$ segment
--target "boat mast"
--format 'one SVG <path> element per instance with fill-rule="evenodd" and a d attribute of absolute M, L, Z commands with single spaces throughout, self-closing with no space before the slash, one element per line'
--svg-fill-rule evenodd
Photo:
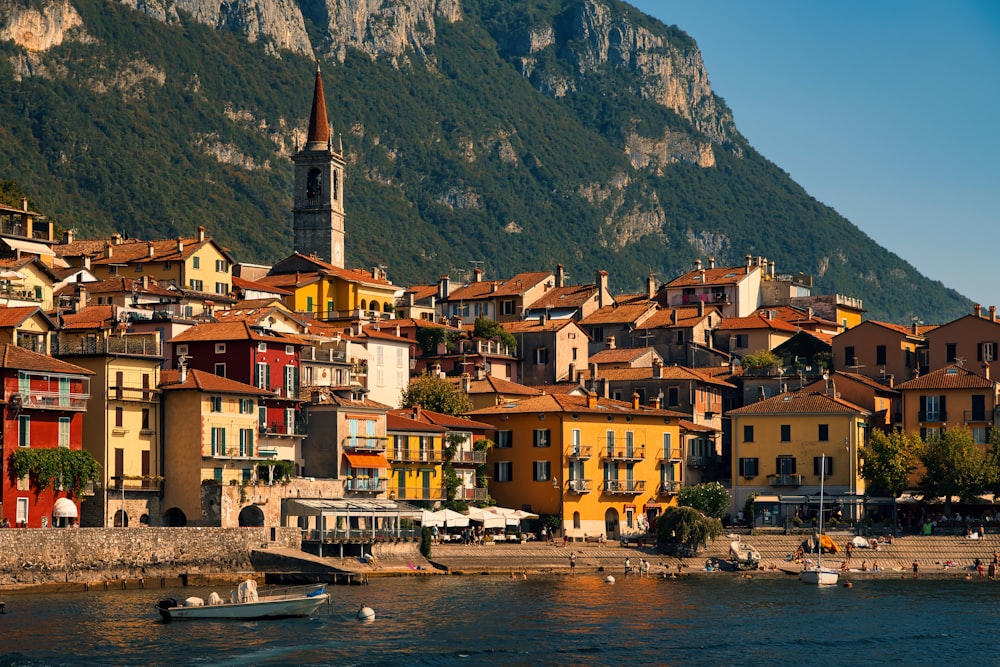
<path fill-rule="evenodd" d="M 824 497 L 825 460 L 825 453 L 822 453 L 820 462 L 821 478 L 820 498 L 819 517 L 819 534 L 817 540 L 819 548 L 817 560 L 817 566 L 818 570 L 822 570 L 822 556 L 823 544 L 822 540 L 823 532 L 823 519 Z"/>

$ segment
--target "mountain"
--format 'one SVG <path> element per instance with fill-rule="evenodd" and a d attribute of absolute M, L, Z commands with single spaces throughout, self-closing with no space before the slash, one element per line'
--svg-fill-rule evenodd
<path fill-rule="evenodd" d="M 834 292 L 861 298 L 873 319 L 946 321 L 969 311 L 969 300 L 925 276 L 799 187 L 785 171 L 761 157 L 738 131 L 725 101 L 713 93 L 696 42 L 676 26 L 667 26 L 616 0 L 144 0 L 0 0 L 0 119 L 0 180 L 14 180 L 30 198 L 32 207 L 83 236 L 119 231 L 134 237 L 165 238 L 190 233 L 200 224 L 244 261 L 271 263 L 291 252 L 292 164 L 288 158 L 305 135 L 316 59 L 321 63 L 331 124 L 346 154 L 347 264 L 385 267 L 396 284 L 431 282 L 445 272 L 458 279 L 481 261 L 488 278 L 565 264 L 572 282 L 591 282 L 597 269 L 608 269 L 614 291 L 638 291 L 650 273 L 667 280 L 689 269 L 694 259 L 714 256 L 719 265 L 742 265 L 746 253 L 777 261 L 778 273 L 810 273 L 816 292 Z"/>

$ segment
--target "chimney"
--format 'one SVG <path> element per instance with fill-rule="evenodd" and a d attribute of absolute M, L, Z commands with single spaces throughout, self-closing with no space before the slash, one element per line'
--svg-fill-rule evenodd
<path fill-rule="evenodd" d="M 461 378 L 461 382 L 462 392 L 468 395 L 471 390 L 471 383 L 472 379 L 470 375 L 466 373 L 464 373 Z"/>
<path fill-rule="evenodd" d="M 179 380 L 179 384 L 185 384 L 187 379 L 187 368 L 186 359 L 182 358 L 178 360 Z"/>
<path fill-rule="evenodd" d="M 616 340 L 615 336 L 608 336 L 606 339 L 606 349 L 616 349 Z"/>
<path fill-rule="evenodd" d="M 698 313 L 699 317 L 703 317 L 705 314 L 705 302 L 700 300 L 698 302 Z"/>
<path fill-rule="evenodd" d="M 444 275 L 439 278 L 438 289 L 438 299 L 443 300 L 448 298 L 450 291 L 450 279 L 448 275 Z"/>
<path fill-rule="evenodd" d="M 541 327 L 544 327 L 546 323 L 546 313 L 542 312 L 539 316 L 538 320 Z"/>
<path fill-rule="evenodd" d="M 590 363 L 590 376 L 592 381 L 596 380 L 598 376 L 598 365 L 595 363 Z"/>
<path fill-rule="evenodd" d="M 598 401 L 598 397 L 596 391 L 589 391 L 587 394 L 587 407 L 591 409 L 596 408 Z"/>
<path fill-rule="evenodd" d="M 560 288 L 565 286 L 565 275 L 564 266 L 561 264 L 557 264 L 555 275 L 555 286 Z"/>
<path fill-rule="evenodd" d="M 178 253 L 183 253 L 184 247 L 184 243 L 182 238 L 178 237 L 176 241 L 176 248 Z"/>
<path fill-rule="evenodd" d="M 153 258 L 155 253 L 155 250 L 154 245 L 152 242 L 148 242 L 147 255 L 149 258 Z"/>
<path fill-rule="evenodd" d="M 752 257 L 749 253 L 745 257 L 746 267 L 748 274 L 752 264 Z"/>
<path fill-rule="evenodd" d="M 694 268 L 697 272 L 702 270 L 702 262 L 700 258 L 694 260 Z"/>
<path fill-rule="evenodd" d="M 75 284 L 74 291 L 74 302 L 73 313 L 79 313 L 87 304 L 87 289 L 83 284 L 79 282 Z"/>
<path fill-rule="evenodd" d="M 808 307 L 807 310 L 807 319 L 812 320 L 814 316 L 814 311 L 812 307 Z"/>
<path fill-rule="evenodd" d="M 142 277 L 142 285 L 143 289 L 148 289 L 149 285 L 149 275 L 145 273 Z"/>
<path fill-rule="evenodd" d="M 651 272 L 647 278 L 647 299 L 653 299 L 656 293 L 656 282 L 653 274 Z"/>
<path fill-rule="evenodd" d="M 652 362 L 652 375 L 653 379 L 661 377 L 662 369 L 662 362 L 658 359 L 654 359 Z"/>
<path fill-rule="evenodd" d="M 122 242 L 122 235 L 116 232 L 111 235 L 111 240 L 113 245 L 120 245 Z"/>
<path fill-rule="evenodd" d="M 708 268 L 711 269 L 715 269 L 716 267 L 716 260 L 714 256 L 709 256 L 708 259 Z"/>
<path fill-rule="evenodd" d="M 473 272 L 473 282 L 478 283 L 482 282 L 484 273 L 482 268 L 476 267 Z"/>
<path fill-rule="evenodd" d="M 70 244 L 74 242 L 75 238 L 75 234 L 74 230 L 64 230 L 63 244 Z"/>
<path fill-rule="evenodd" d="M 986 380 L 990 380 L 991 378 L 990 368 L 991 364 L 988 362 L 983 362 L 983 374 Z"/>
<path fill-rule="evenodd" d="M 85 255 L 83 258 L 83 268 L 89 271 L 91 268 L 91 259 L 89 255 Z"/>
<path fill-rule="evenodd" d="M 981 317 L 982 308 L 980 304 L 976 303 L 974 306 L 973 311 L 974 309 L 974 314 L 977 318 Z"/>
<path fill-rule="evenodd" d="M 989 318 L 990 320 L 995 322 L 996 320 L 996 306 L 992 304 L 989 308 Z"/>
<path fill-rule="evenodd" d="M 106 259 L 110 259 L 113 255 L 113 247 L 111 244 L 107 244 L 104 248 L 104 255 Z"/>
<path fill-rule="evenodd" d="M 777 261 L 773 260 L 770 263 L 770 276 L 773 280 L 774 279 L 776 271 L 776 262 Z"/>
<path fill-rule="evenodd" d="M 677 325 L 679 316 L 678 314 L 678 310 L 675 308 L 671 310 L 671 324 L 673 325 Z"/>
<path fill-rule="evenodd" d="M 637 411 L 640 407 L 640 398 L 638 393 L 634 392 L 632 395 L 632 408 Z"/>
<path fill-rule="evenodd" d="M 28 207 L 28 199 L 26 196 L 22 196 L 21 200 L 22 206 L 22 210 L 26 212 L 29 210 Z"/>
<path fill-rule="evenodd" d="M 598 293 L 598 307 L 601 308 L 606 305 L 610 305 L 605 297 L 606 293 L 610 296 L 608 289 L 608 272 L 604 270 L 599 270 L 596 275 L 596 285 Z"/>
<path fill-rule="evenodd" d="M 658 395 L 651 398 L 650 401 L 650 407 L 659 410 L 661 407 L 660 396 Z"/>
<path fill-rule="evenodd" d="M 203 226 L 199 226 L 198 229 L 198 241 L 202 243 L 205 239 L 205 227 Z"/>

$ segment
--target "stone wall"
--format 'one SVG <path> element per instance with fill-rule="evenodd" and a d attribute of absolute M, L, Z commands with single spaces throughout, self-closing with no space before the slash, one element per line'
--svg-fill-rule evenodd
<path fill-rule="evenodd" d="M 0 529 L 0 585 L 19 585 L 58 582 L 88 582 L 122 578 L 165 577 L 188 573 L 226 573 L 252 570 L 250 555 L 253 549 L 276 547 L 300 549 L 302 536 L 297 528 L 254 527 L 250 528 L 142 528 L 22 529 Z"/>

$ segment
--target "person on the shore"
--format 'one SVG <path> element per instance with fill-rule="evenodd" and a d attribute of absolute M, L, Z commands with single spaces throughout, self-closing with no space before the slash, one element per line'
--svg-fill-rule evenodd
<path fill-rule="evenodd" d="M 631 562 L 629 557 L 625 557 L 624 568 L 624 574 L 626 575 L 630 574 L 631 570 Z"/>
<path fill-rule="evenodd" d="M 918 561 L 915 560 L 912 565 L 913 577 L 917 579 L 919 572 L 919 565 Z"/>
<path fill-rule="evenodd" d="M 572 576 L 575 574 L 576 556 L 575 552 L 571 552 L 569 556 L 571 575 Z"/>
<path fill-rule="evenodd" d="M 846 546 L 846 558 L 848 562 L 851 558 L 854 548 L 853 546 L 853 542 L 849 540 Z"/>

